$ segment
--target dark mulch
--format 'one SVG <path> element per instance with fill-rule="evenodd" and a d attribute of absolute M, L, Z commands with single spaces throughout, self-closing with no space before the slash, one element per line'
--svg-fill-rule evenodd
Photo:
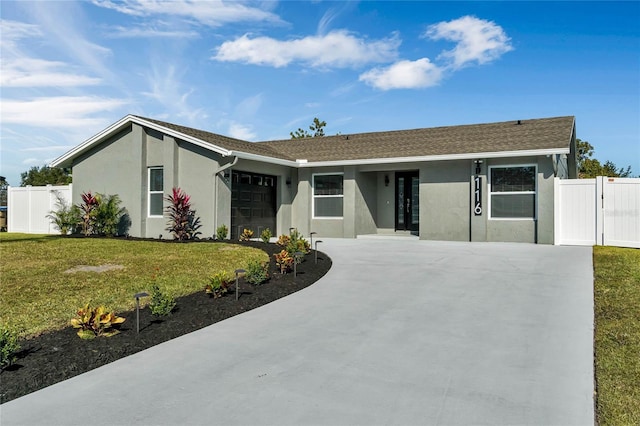
<path fill-rule="evenodd" d="M 0 403 L 6 402 L 109 363 L 121 358 L 266 304 L 311 285 L 324 275 L 331 266 L 331 259 L 325 254 L 318 251 L 318 265 L 315 264 L 313 250 L 297 268 L 298 273 L 295 279 L 292 273 L 283 275 L 277 272 L 272 256 L 281 249 L 276 245 L 257 242 L 247 242 L 242 244 L 262 249 L 270 255 L 270 281 L 258 286 L 252 286 L 241 278 L 239 282 L 240 295 L 239 300 L 235 301 L 235 290 L 218 299 L 210 298 L 204 291 L 178 298 L 176 309 L 171 315 L 161 320 L 154 319 L 147 307 L 140 310 L 140 333 L 136 334 L 136 311 L 117 313 L 127 319 L 120 328 L 121 334 L 108 338 L 96 338 L 92 340 L 81 340 L 72 327 L 41 335 L 21 342 L 21 350 L 17 362 L 0 374 Z"/>

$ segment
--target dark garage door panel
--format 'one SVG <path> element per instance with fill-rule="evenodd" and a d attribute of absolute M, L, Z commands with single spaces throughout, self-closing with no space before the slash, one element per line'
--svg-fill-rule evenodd
<path fill-rule="evenodd" d="M 239 171 L 232 171 L 231 224 L 231 239 L 238 239 L 244 228 L 254 231 L 254 237 L 258 237 L 264 229 L 269 228 L 274 236 L 276 232 L 276 186 L 277 178 L 273 176 Z"/>

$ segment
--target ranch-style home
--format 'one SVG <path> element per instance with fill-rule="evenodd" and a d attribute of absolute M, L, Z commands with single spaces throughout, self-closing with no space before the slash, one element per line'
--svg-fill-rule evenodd
<path fill-rule="evenodd" d="M 131 219 L 130 236 L 158 238 L 162 234 L 167 235 L 163 198 L 174 187 L 180 187 L 189 194 L 202 224 L 202 237 L 213 236 L 218 226 L 225 225 L 231 229 L 231 238 L 237 238 L 244 228 L 252 229 L 256 236 L 267 227 L 277 236 L 296 227 L 304 236 L 314 231 L 321 237 L 353 238 L 364 235 L 412 234 L 428 240 L 554 243 L 554 178 L 576 178 L 576 157 L 575 118 L 571 116 L 445 127 L 352 134 L 293 140 L 249 142 L 153 119 L 128 115 L 55 160 L 51 166 L 71 167 L 73 176 L 73 203 L 80 203 L 80 193 L 88 191 L 119 195 Z"/>

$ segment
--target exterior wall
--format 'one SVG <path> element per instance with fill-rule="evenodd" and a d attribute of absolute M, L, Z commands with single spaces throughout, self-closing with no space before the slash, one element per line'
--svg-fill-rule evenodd
<path fill-rule="evenodd" d="M 376 216 L 377 218 L 377 174 L 368 172 L 364 173 L 360 172 L 356 172 L 355 179 L 356 185 L 355 212 L 355 235 L 374 234 L 377 232 Z"/>
<path fill-rule="evenodd" d="M 470 214 L 471 208 L 469 196 L 470 186 L 468 161 L 427 162 L 420 167 L 420 239 L 433 240 L 469 241 L 470 235 Z"/>
<path fill-rule="evenodd" d="M 376 223 L 378 230 L 384 232 L 393 232 L 395 227 L 395 190 L 394 186 L 395 178 L 395 173 L 391 171 L 389 172 L 377 172 Z M 388 184 L 385 184 L 385 177 L 388 177 Z"/>

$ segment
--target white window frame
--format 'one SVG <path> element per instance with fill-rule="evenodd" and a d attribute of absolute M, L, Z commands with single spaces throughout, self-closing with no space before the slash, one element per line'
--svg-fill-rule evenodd
<path fill-rule="evenodd" d="M 498 164 L 488 167 L 487 185 L 488 187 L 488 216 L 489 220 L 502 221 L 533 221 L 537 220 L 538 206 L 538 171 L 537 164 L 533 163 L 528 164 Z M 534 183 L 535 187 L 534 191 L 524 191 L 502 192 L 492 192 L 491 171 L 495 168 L 520 168 L 522 167 L 534 167 Z M 506 195 L 534 195 L 534 217 L 515 217 L 511 218 L 499 217 L 492 217 L 492 211 L 491 204 L 493 194 Z"/>
<path fill-rule="evenodd" d="M 147 217 L 152 218 L 162 218 L 164 214 L 156 215 L 151 215 L 151 194 L 161 194 L 164 201 L 164 179 L 163 180 L 163 190 L 159 191 L 151 191 L 151 170 L 163 170 L 163 179 L 164 175 L 163 166 L 154 166 L 148 167 L 147 186 Z M 164 208 L 163 211 L 164 213 Z"/>
<path fill-rule="evenodd" d="M 342 220 L 344 212 L 344 200 L 343 203 L 343 214 L 340 216 L 315 216 L 315 198 L 344 198 L 344 172 L 326 172 L 324 173 L 316 173 L 312 174 L 312 186 L 311 190 L 312 194 L 312 201 L 311 205 L 312 219 L 325 220 Z M 315 182 L 316 176 L 338 176 L 342 176 L 343 182 L 343 195 L 315 195 Z"/>

